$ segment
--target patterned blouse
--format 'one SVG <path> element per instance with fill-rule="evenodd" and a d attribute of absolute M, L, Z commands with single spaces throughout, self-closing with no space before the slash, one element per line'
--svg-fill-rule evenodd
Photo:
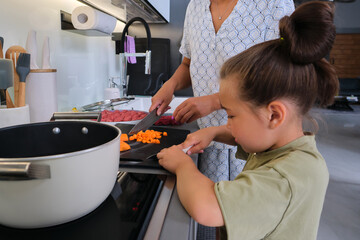
<path fill-rule="evenodd" d="M 195 97 L 213 94 L 219 92 L 219 72 L 222 65 L 227 59 L 258 43 L 278 37 L 278 23 L 281 18 L 286 15 L 290 15 L 294 10 L 294 4 L 292 0 L 239 0 L 230 15 L 223 23 L 216 34 L 215 31 L 210 10 L 210 0 L 191 0 L 187 8 L 184 25 L 183 36 L 180 49 L 180 53 L 185 57 L 191 59 L 190 70 L 193 91 Z M 213 126 L 225 125 L 227 121 L 227 114 L 223 109 L 212 113 L 198 120 L 199 127 L 202 128 Z M 217 148 L 225 148 L 221 143 Z"/>

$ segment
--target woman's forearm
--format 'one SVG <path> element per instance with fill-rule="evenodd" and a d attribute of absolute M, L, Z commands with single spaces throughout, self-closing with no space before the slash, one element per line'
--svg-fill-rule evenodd
<path fill-rule="evenodd" d="M 185 57 L 184 58 L 182 62 L 177 69 L 170 79 L 164 83 L 167 85 L 174 91 L 184 89 L 191 86 L 191 81 L 190 72 L 189 67 L 190 69 L 190 59 L 189 59 Z"/>

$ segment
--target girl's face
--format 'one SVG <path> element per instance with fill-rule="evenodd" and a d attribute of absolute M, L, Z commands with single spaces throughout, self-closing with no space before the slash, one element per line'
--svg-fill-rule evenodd
<path fill-rule="evenodd" d="M 243 150 L 249 153 L 263 152 L 272 146 L 271 137 L 268 130 L 268 124 L 266 112 L 266 108 L 256 108 L 248 102 L 241 100 L 238 93 L 239 89 L 234 77 L 230 76 L 229 78 L 221 81 L 219 94 L 220 98 L 220 102 L 222 106 L 226 111 L 228 115 L 228 119 L 227 126 L 235 140 L 238 144 L 242 146 Z"/>

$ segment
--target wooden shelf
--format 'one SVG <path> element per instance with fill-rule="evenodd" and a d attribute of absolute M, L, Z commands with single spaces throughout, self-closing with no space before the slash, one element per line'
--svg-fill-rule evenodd
<path fill-rule="evenodd" d="M 330 53 L 330 62 L 335 68 L 337 72 L 339 78 L 360 78 L 360 33 L 347 33 L 345 34 L 337 34 L 333 47 Z"/>

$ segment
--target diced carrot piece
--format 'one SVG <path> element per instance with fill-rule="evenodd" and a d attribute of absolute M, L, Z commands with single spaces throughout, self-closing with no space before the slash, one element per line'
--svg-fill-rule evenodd
<path fill-rule="evenodd" d="M 124 134 L 121 134 L 120 139 L 120 141 L 128 141 L 129 139 L 127 134 L 126 133 L 122 133 Z"/>
<path fill-rule="evenodd" d="M 168 136 L 167 132 L 163 132 L 163 136 Z"/>
<path fill-rule="evenodd" d="M 120 152 L 124 151 L 129 150 L 131 149 L 130 145 L 123 141 L 120 141 Z"/>

